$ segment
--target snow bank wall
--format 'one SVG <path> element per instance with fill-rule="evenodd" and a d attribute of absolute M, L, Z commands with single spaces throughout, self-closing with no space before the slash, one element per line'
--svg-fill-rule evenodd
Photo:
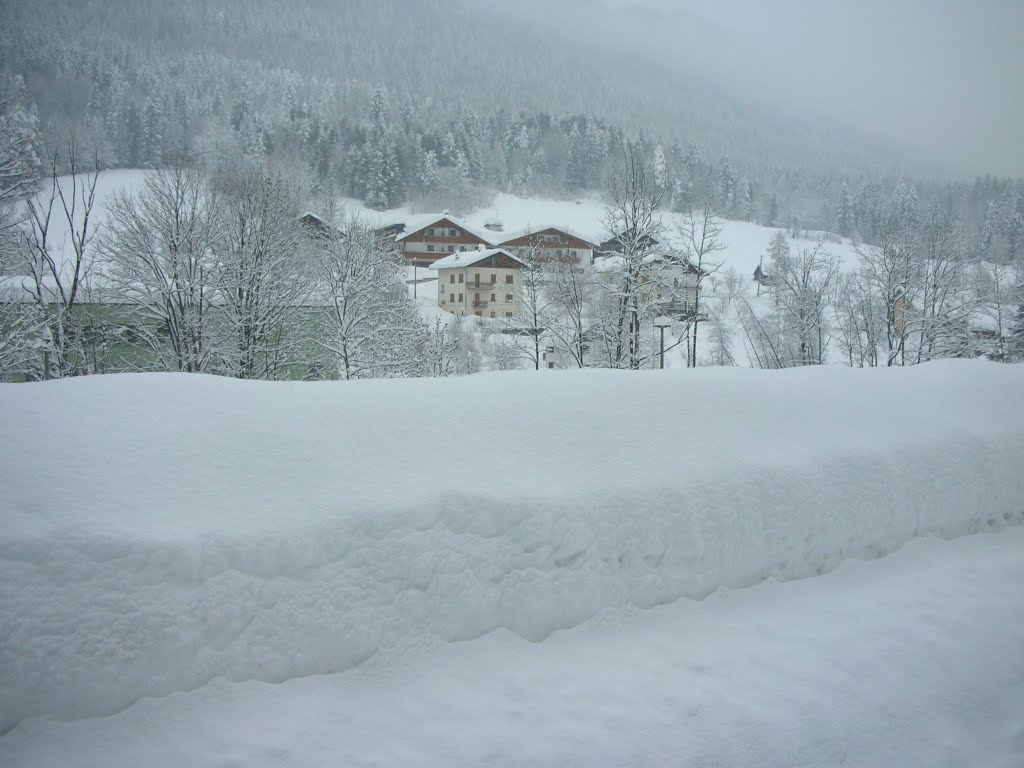
<path fill-rule="evenodd" d="M 877 557 L 920 535 L 956 536 L 1024 520 L 1024 366 L 946 361 L 905 370 L 820 369 L 767 372 L 735 369 L 625 373 L 494 374 L 450 380 L 275 385 L 180 375 L 116 376 L 0 388 L 0 730 L 33 715 L 72 718 L 110 713 L 140 698 L 193 688 L 218 676 L 274 682 L 297 676 L 342 670 L 396 644 L 466 640 L 504 626 L 534 641 L 616 605 L 649 606 L 771 578 L 792 579 L 825 572 L 847 557 Z"/>

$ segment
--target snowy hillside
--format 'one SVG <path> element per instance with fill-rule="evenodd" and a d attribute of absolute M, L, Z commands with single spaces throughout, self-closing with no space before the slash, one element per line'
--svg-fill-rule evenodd
<path fill-rule="evenodd" d="M 599 198 L 591 197 L 575 201 L 538 198 L 526 198 L 508 194 L 498 194 L 488 205 L 460 217 L 479 231 L 485 232 L 485 224 L 497 221 L 503 224 L 504 232 L 488 233 L 497 243 L 516 231 L 540 225 L 549 225 L 568 228 L 599 244 L 610 236 L 604 225 L 605 205 Z M 771 237 L 780 229 L 739 221 L 723 220 L 722 240 L 725 248 L 718 259 L 726 269 L 730 267 L 749 279 L 767 249 Z M 90 226 L 93 232 L 102 231 L 108 206 L 118 192 L 134 193 L 141 188 L 149 171 L 134 169 L 102 171 L 97 182 L 95 207 Z M 399 208 L 381 213 L 365 207 L 362 201 L 342 197 L 338 202 L 343 211 L 356 213 L 369 222 L 380 225 L 403 220 L 416 215 L 409 208 Z M 850 241 L 826 241 L 826 246 L 847 265 L 855 264 L 857 258 Z M 61 217 L 54 216 L 51 242 L 69 248 L 67 222 Z M 683 218 L 680 213 L 665 212 L 662 216 L 668 243 L 676 241 L 676 231 Z M 815 244 L 817 233 L 807 233 L 802 237 L 792 239 L 795 247 L 805 247 Z M 36 199 L 45 203 L 49 193 L 49 184 L 45 182 Z M 70 188 L 71 176 L 60 177 L 60 182 L 66 189 Z M 76 225 L 80 225 L 81 216 L 76 216 Z"/>
<path fill-rule="evenodd" d="M 929 532 L 949 538 L 1022 520 L 1020 467 L 1024 464 L 1024 411 L 1014 406 L 1024 386 L 1024 367 L 950 361 L 901 370 L 806 369 L 772 373 L 733 369 L 637 373 L 586 371 L 559 375 L 495 374 L 456 379 L 308 384 L 249 383 L 192 375 L 107 376 L 0 388 L 0 487 L 4 488 L 0 537 L 0 667 L 0 724 L 7 729 L 27 717 L 80 718 L 110 714 L 141 698 L 192 689 L 216 679 L 274 681 L 347 669 L 395 645 L 467 641 L 502 627 L 534 643 L 613 608 L 653 606 L 763 581 L 815 576 L 851 557 L 877 557 Z"/>
<path fill-rule="evenodd" d="M 117 194 L 134 194 L 142 188 L 150 171 L 135 169 L 103 170 L 96 179 L 95 204 L 90 214 L 89 225 L 89 234 L 94 242 L 95 235 L 102 230 L 107 217 L 107 208 Z M 68 264 L 73 256 L 72 233 L 58 198 L 50 224 L 49 240 L 54 257 L 62 264 Z M 58 184 L 68 199 L 69 206 L 75 203 L 74 228 L 80 232 L 84 214 L 83 195 L 87 195 L 91 176 L 82 173 L 78 177 L 64 176 L 58 178 Z M 45 178 L 40 184 L 40 190 L 35 196 L 35 204 L 45 211 L 53 191 L 53 182 Z"/>
<path fill-rule="evenodd" d="M 606 203 L 596 197 L 568 200 L 521 197 L 499 193 L 488 205 L 459 217 L 480 232 L 488 234 L 496 243 L 518 230 L 548 225 L 568 229 L 599 244 L 611 237 L 604 224 Z M 715 254 L 715 261 L 722 263 L 724 269 L 732 268 L 749 280 L 767 250 L 772 237 L 779 229 L 741 221 L 721 220 L 723 251 Z M 345 209 L 382 225 L 404 220 L 416 214 L 405 207 L 381 213 L 366 208 L 359 200 L 345 199 L 341 202 Z M 834 238 L 825 242 L 826 247 L 849 268 L 855 267 L 857 256 L 850 241 Z M 678 229 L 684 218 L 682 214 L 664 211 L 661 215 L 667 244 L 679 244 Z M 791 239 L 795 248 L 814 246 L 820 233 L 802 233 L 800 237 Z M 503 232 L 486 233 L 485 224 L 499 221 L 503 226 Z"/>

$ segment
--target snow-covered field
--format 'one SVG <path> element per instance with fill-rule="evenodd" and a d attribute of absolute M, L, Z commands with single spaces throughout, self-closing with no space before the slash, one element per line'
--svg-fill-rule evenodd
<path fill-rule="evenodd" d="M 586 197 L 576 200 L 528 198 L 502 193 L 495 196 L 489 204 L 459 218 L 473 227 L 478 232 L 498 242 L 515 232 L 529 227 L 552 226 L 567 228 L 599 244 L 610 237 L 603 222 L 605 215 L 605 203 L 597 197 Z M 723 270 L 732 268 L 749 280 L 767 250 L 771 238 L 779 229 L 742 221 L 722 220 L 721 241 L 724 247 L 713 259 L 716 263 L 721 262 Z M 416 216 L 409 208 L 400 208 L 381 213 L 366 208 L 360 201 L 345 198 L 341 202 L 343 208 L 378 224 L 392 223 Z M 825 247 L 842 262 L 845 268 L 855 267 L 858 258 L 850 240 L 825 240 Z M 682 214 L 665 211 L 661 216 L 667 243 L 679 244 L 678 229 L 684 218 Z M 812 248 L 823 233 L 801 232 L 799 237 L 790 239 L 793 248 Z M 503 223 L 504 232 L 486 232 L 485 225 L 495 221 Z"/>
<path fill-rule="evenodd" d="M 800 369 L 778 372 L 726 369 L 630 373 L 592 370 L 541 376 L 517 373 L 434 380 L 270 384 L 181 375 L 110 376 L 0 388 L 0 618 L 0 743 L 0 764 L 202 764 L 532 764 L 879 765 L 903 748 L 903 765 L 959 764 L 981 744 L 987 757 L 1024 753 L 1024 611 L 1021 532 L 1003 526 L 1024 522 L 1024 367 L 947 360 L 903 370 Z M 920 541 L 890 563 L 849 564 L 825 579 L 778 584 L 831 571 L 850 559 L 879 557 L 921 537 L 953 538 L 989 529 L 1001 533 L 952 543 Z"/>

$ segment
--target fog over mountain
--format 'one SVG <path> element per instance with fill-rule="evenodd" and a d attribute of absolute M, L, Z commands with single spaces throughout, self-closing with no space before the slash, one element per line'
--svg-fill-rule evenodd
<path fill-rule="evenodd" d="M 1024 102 L 1012 94 L 1024 77 L 1023 4 L 1000 0 L 977 3 L 916 0 L 823 3 L 801 0 L 767 4 L 750 0 L 519 0 L 349 0 L 345 3 L 220 0 L 192 3 L 95 2 L 85 5 L 58 0 L 6 0 L 0 14 L 11 43 L 49 37 L 106 51 L 114 62 L 125 55 L 117 38 L 179 58 L 207 54 L 347 82 L 381 83 L 396 92 L 437 99 L 437 104 L 468 103 L 482 111 L 491 106 L 591 113 L 624 125 L 695 140 L 712 152 L 813 168 L 871 168 L 931 175 L 987 173 L 1024 176 Z M 42 114 L 75 111 L 60 101 L 64 90 L 36 91 Z M 4 69 L 25 71 L 21 45 L 5 45 Z M 89 96 L 78 89 L 78 103 Z"/>
<path fill-rule="evenodd" d="M 705 71 L 738 99 L 769 98 L 794 116 L 813 115 L 842 124 L 893 149 L 909 164 L 922 162 L 947 171 L 1024 176 L 1024 100 L 1018 96 L 1024 79 L 1024 4 L 1013 0 L 863 0 L 855 3 L 836 0 L 785 0 L 769 3 L 752 0 L 598 0 L 615 23 L 627 18 L 668 35 L 685 26 L 705 41 L 698 57 L 707 64 Z M 658 51 L 684 71 L 695 66 L 684 52 L 659 45 Z"/>

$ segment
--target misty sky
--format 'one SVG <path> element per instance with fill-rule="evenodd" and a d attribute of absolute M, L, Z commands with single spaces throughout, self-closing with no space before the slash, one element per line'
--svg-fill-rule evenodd
<path fill-rule="evenodd" d="M 611 6 L 631 5 L 685 13 L 708 20 L 721 36 L 720 55 L 713 56 L 719 76 L 751 95 L 768 96 L 783 108 L 807 107 L 842 121 L 857 131 L 903 148 L 910 155 L 941 163 L 953 170 L 1024 176 L 1024 0 L 725 0 L 605 0 Z"/>

